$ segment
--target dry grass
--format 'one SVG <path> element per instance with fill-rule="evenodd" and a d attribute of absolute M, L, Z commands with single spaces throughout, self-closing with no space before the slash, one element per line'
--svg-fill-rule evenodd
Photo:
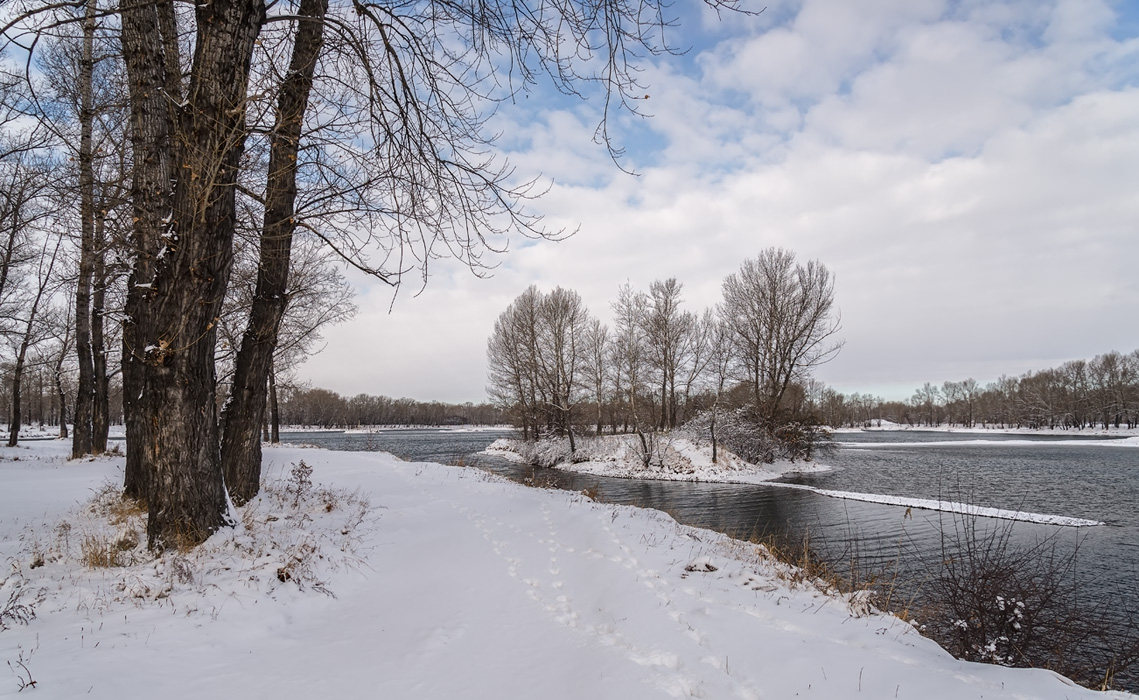
<path fill-rule="evenodd" d="M 35 607 L 42 597 L 42 591 L 38 594 L 27 591 L 24 585 L 24 580 L 13 577 L 12 585 L 3 585 L 4 592 L 0 598 L 0 629 L 0 631 L 8 629 L 13 625 L 20 624 L 26 624 L 36 617 Z M 3 583 L 8 584 L 7 579 Z"/>
<path fill-rule="evenodd" d="M 813 588 L 824 594 L 844 599 L 855 616 L 869 615 L 886 609 L 878 587 L 883 576 L 861 568 L 856 551 L 844 557 L 837 557 L 807 532 L 800 539 L 773 534 L 753 535 L 743 539 L 757 548 L 760 558 L 772 564 L 774 576 L 792 588 L 803 586 Z"/>
<path fill-rule="evenodd" d="M 145 501 L 137 500 L 124 497 L 120 486 L 107 480 L 95 492 L 88 504 L 88 509 L 92 514 L 105 519 L 112 525 L 118 526 L 130 523 L 136 524 L 140 519 L 144 519 L 147 513 L 147 505 Z"/>
<path fill-rule="evenodd" d="M 28 621 L 44 595 L 80 595 L 79 607 L 104 610 L 120 605 L 168 604 L 191 612 L 212 609 L 219 590 L 257 590 L 267 595 L 282 586 L 332 595 L 327 585 L 332 571 L 363 566 L 358 553 L 366 531 L 377 516 L 366 498 L 357 492 L 320 486 L 311 480 L 312 469 L 302 462 L 282 479 L 266 483 L 257 497 L 234 512 L 235 526 L 224 527 L 193 548 L 188 543 L 202 541 L 200 537 L 173 538 L 160 552 L 147 550 L 145 504 L 122 498 L 118 484 L 107 483 L 95 490 L 89 502 L 58 523 L 27 530 L 22 555 L 13 563 L 14 573 L 5 579 L 0 575 L 0 627 Z"/>
<path fill-rule="evenodd" d="M 141 548 L 142 539 L 139 533 L 145 533 L 147 516 L 146 503 L 123 497 L 119 486 L 108 481 L 97 489 L 85 509 L 91 517 L 79 540 L 79 561 L 88 568 L 110 568 L 131 566 L 152 559 L 151 555 Z M 70 552 L 73 526 L 64 520 L 55 527 L 55 540 L 53 551 L 57 558 Z"/>

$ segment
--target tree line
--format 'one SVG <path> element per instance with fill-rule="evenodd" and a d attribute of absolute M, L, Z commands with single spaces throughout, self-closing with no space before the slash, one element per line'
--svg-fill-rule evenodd
<path fill-rule="evenodd" d="M 55 362 L 75 379 L 70 409 L 75 457 L 104 450 L 111 381 L 120 382 L 127 443 L 124 495 L 147 503 L 149 547 L 196 544 L 226 523 L 229 501 L 242 504 L 260 489 L 260 431 L 273 401 L 274 377 L 310 344 L 320 326 L 351 313 L 335 260 L 398 289 L 406 280 L 425 285 L 435 260 L 451 255 L 477 274 L 488 267 L 483 256 L 506 249 L 507 235 L 558 238 L 527 206 L 543 189 L 497 157 L 489 115 L 545 80 L 563 94 L 601 96 L 597 137 L 616 161 L 621 153 L 609 137 L 610 118 L 619 109 L 634 113 L 647 88 L 637 80 L 645 58 L 671 52 L 665 33 L 675 24 L 668 3 L 508 2 L 378 3 L 361 0 L 214 0 L 205 3 L 12 0 L 0 22 L 0 328 L 12 366 L 11 441 L 22 423 L 21 380 L 30 364 Z M 735 0 L 704 0 L 713 9 L 738 10 Z M 60 388 L 60 412 L 70 397 Z"/>
<path fill-rule="evenodd" d="M 868 395 L 854 394 L 847 396 L 820 385 L 812 388 L 811 401 L 824 423 L 837 427 L 872 425 L 876 421 L 887 420 L 905 425 L 1043 429 L 1132 428 L 1139 426 L 1139 349 L 1127 354 L 1113 351 L 1098 355 L 1089 360 L 1071 360 L 1052 368 L 1028 372 L 1016 377 L 1005 376 L 983 385 L 971 378 L 960 381 L 945 381 L 941 385 L 925 382 L 907 401 L 887 401 Z"/>
<path fill-rule="evenodd" d="M 473 403 L 453 404 L 434 401 L 426 402 L 405 398 L 360 394 L 348 397 L 321 388 L 291 387 L 284 391 L 280 404 L 280 421 L 285 425 L 330 428 L 356 428 L 374 426 L 396 426 L 501 425 L 506 422 L 502 410 L 490 403 Z"/>
<path fill-rule="evenodd" d="M 702 412 L 711 411 L 713 440 L 718 412 L 748 406 L 754 419 L 771 432 L 788 423 L 808 419 L 802 387 L 809 382 L 812 370 L 841 350 L 839 314 L 834 304 L 834 276 L 818 260 L 800 264 L 791 251 L 769 247 L 724 280 L 722 302 L 699 313 L 683 308 L 683 285 L 675 278 L 653 281 L 646 292 L 623 284 L 611 306 L 614 320 L 612 328 L 590 314 L 577 292 L 558 287 L 547 293 L 532 286 L 517 297 L 497 319 L 487 344 L 488 394 L 529 440 L 552 434 L 568 437 L 573 452 L 576 433 L 634 432 L 640 435 L 647 455 L 650 435 L 684 424 Z"/>

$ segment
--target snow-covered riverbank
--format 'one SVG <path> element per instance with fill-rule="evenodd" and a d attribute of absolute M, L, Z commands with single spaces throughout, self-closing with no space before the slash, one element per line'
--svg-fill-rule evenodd
<path fill-rule="evenodd" d="M 0 451 L 0 554 L 6 562 L 0 581 L 0 606 L 13 597 L 35 606 L 36 617 L 25 624 L 6 619 L 1 643 L 0 696 L 16 695 L 20 684 L 35 680 L 32 698 L 112 697 L 385 698 L 425 700 L 463 698 L 795 698 L 1070 698 L 1131 697 L 1084 690 L 1047 671 L 1010 669 L 956 661 L 905 623 L 798 581 L 794 571 L 767 558 L 761 548 L 681 525 L 660 512 L 599 504 L 575 493 L 527 488 L 469 468 L 402 462 L 387 455 L 292 448 L 266 449 L 267 475 L 283 498 L 266 496 L 240 512 L 241 526 L 220 532 L 200 549 L 152 560 L 140 549 L 119 545 L 139 561 L 128 566 L 90 569 L 81 563 L 84 541 L 102 536 L 105 519 L 83 505 L 101 485 L 121 479 L 122 460 L 66 461 L 65 443 L 44 442 Z M 287 489 L 289 471 L 302 460 L 313 469 L 314 486 L 294 508 Z"/>
<path fill-rule="evenodd" d="M 840 440 L 843 433 L 862 432 L 939 432 L 994 437 L 1006 437 L 1013 439 L 1018 436 L 1045 436 L 1058 439 L 1069 438 L 1082 441 L 1094 437 L 1135 439 L 1139 438 L 1139 428 L 1129 428 L 1125 426 L 1104 428 L 1098 425 L 1086 427 L 1082 429 L 1070 428 L 1024 428 L 975 425 L 971 427 L 943 425 L 933 426 L 901 424 L 884 420 L 872 422 L 864 427 L 850 428 L 840 428 L 833 431 Z"/>

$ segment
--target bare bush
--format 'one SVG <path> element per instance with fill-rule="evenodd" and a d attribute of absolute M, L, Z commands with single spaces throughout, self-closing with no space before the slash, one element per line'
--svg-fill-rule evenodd
<path fill-rule="evenodd" d="M 1088 582 L 1081 580 L 1078 564 L 1079 542 L 1068 548 L 1055 533 L 1026 544 L 1014 541 L 1012 523 L 985 529 L 976 518 L 959 518 L 944 532 L 940 561 L 932 564 L 933 575 L 921 594 L 925 604 L 919 613 L 921 630 L 958 658 L 1015 667 L 1051 668 L 1085 686 L 1105 689 L 1130 677 L 1139 653 L 1139 630 L 1133 613 L 1093 602 L 1081 593 Z"/>
<path fill-rule="evenodd" d="M 302 460 L 300 460 L 297 464 L 293 465 L 285 486 L 285 493 L 292 498 L 292 505 L 295 507 L 299 505 L 301 501 L 307 497 L 312 489 L 312 484 L 311 477 L 313 469 Z"/>
<path fill-rule="evenodd" d="M 751 405 L 727 411 L 704 411 L 698 414 L 683 427 L 683 434 L 698 442 L 707 443 L 714 441 L 742 459 L 753 464 L 768 464 L 782 458 L 792 461 L 813 459 L 816 455 L 831 450 L 831 434 L 827 429 L 809 420 L 788 420 L 784 422 L 772 422 Z"/>

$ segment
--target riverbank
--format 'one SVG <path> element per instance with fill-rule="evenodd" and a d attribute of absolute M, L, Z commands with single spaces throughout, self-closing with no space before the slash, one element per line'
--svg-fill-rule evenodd
<path fill-rule="evenodd" d="M 1117 439 L 1136 438 L 1135 444 L 1139 444 L 1139 427 L 1129 428 L 1125 426 L 1104 428 L 1100 426 L 1091 426 L 1080 429 L 1074 428 L 1028 428 L 985 426 L 974 426 L 970 427 L 942 425 L 932 426 L 900 424 L 885 420 L 875 421 L 864 427 L 832 429 L 835 434 L 870 432 L 939 432 L 961 434 L 971 434 L 991 436 L 1046 436 L 1060 438 L 1067 436 L 1074 438 L 1103 437 Z"/>
<path fill-rule="evenodd" d="M 686 437 L 667 434 L 646 434 L 646 444 L 650 452 L 649 464 L 643 459 L 645 448 L 636 434 L 576 438 L 577 450 L 571 455 L 568 439 L 544 439 L 536 443 L 515 439 L 498 439 L 484 450 L 485 454 L 517 462 L 606 477 L 633 479 L 748 484 L 766 483 L 790 474 L 803 474 L 827 471 L 830 467 L 811 461 L 776 460 L 773 464 L 751 464 L 721 446 L 714 463 L 710 444 L 696 442 Z"/>
<path fill-rule="evenodd" d="M 275 447 L 265 450 L 266 493 L 235 514 L 240 526 L 219 532 L 201 548 L 152 559 L 126 533 L 137 514 L 109 526 L 106 491 L 121 480 L 122 458 L 68 461 L 64 442 L 46 441 L 0 452 L 0 554 L 8 564 L 0 580 L 0 605 L 13 599 L 35 609 L 27 624 L 8 618 L 0 635 L 0 696 L 13 696 L 34 680 L 34 698 L 293 697 L 476 698 L 785 698 L 815 694 L 830 698 L 1124 698 L 1132 695 L 1086 691 L 1047 671 L 1010 669 L 957 661 L 903 622 L 817 588 L 760 548 L 709 531 L 686 527 L 657 511 L 596 503 L 577 493 L 527 488 L 474 469 L 398 461 L 389 455 Z M 91 566 L 88 542 L 111 538 L 122 566 Z M 293 471 L 301 461 L 312 468 L 312 486 L 296 497 Z"/>

